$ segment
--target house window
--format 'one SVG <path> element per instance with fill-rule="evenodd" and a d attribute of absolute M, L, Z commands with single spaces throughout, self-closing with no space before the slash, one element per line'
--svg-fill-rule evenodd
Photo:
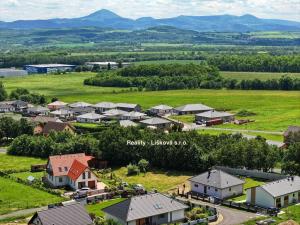
<path fill-rule="evenodd" d="M 86 177 L 85 174 L 86 176 L 85 172 L 83 172 L 82 177 L 82 179 L 86 179 Z"/>
<path fill-rule="evenodd" d="M 231 191 L 231 187 L 230 186 L 229 191 Z"/>
<path fill-rule="evenodd" d="M 68 168 L 66 167 L 64 167 L 65 171 L 68 171 Z"/>
<path fill-rule="evenodd" d="M 62 183 L 63 181 L 62 177 L 59 177 L 59 183 Z"/>
<path fill-rule="evenodd" d="M 198 187 L 198 184 L 194 184 L 194 187 Z"/>
<path fill-rule="evenodd" d="M 88 179 L 92 178 L 91 177 L 91 172 L 89 170 L 88 175 Z"/>
<path fill-rule="evenodd" d="M 61 167 L 58 168 L 60 173 L 61 171 L 62 173 L 62 168 Z"/>
<path fill-rule="evenodd" d="M 159 217 L 161 219 L 165 218 L 165 214 L 160 214 Z"/>

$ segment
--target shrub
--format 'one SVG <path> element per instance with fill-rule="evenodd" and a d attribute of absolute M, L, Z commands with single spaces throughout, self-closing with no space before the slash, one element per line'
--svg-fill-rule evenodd
<path fill-rule="evenodd" d="M 138 166 L 134 164 L 129 164 L 127 167 L 127 176 L 136 175 L 138 175 L 140 172 L 140 170 Z"/>

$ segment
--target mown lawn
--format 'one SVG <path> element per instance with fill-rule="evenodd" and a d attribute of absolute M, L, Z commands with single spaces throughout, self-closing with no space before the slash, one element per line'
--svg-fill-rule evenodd
<path fill-rule="evenodd" d="M 0 215 L 13 211 L 22 209 L 38 207 L 63 201 L 63 198 L 31 187 L 29 186 L 18 183 L 6 178 L 0 177 Z"/>
<path fill-rule="evenodd" d="M 193 175 L 181 172 L 167 171 L 155 170 L 145 173 L 147 174 L 141 173 L 139 175 L 131 176 L 127 176 L 127 169 L 126 167 L 122 167 L 113 171 L 117 177 L 121 178 L 122 180 L 127 182 L 130 184 L 141 184 L 148 190 L 156 189 L 160 192 L 166 192 L 172 189 L 176 189 L 179 185 L 181 185 L 186 182 L 188 178 L 189 178 Z"/>
<path fill-rule="evenodd" d="M 14 156 L 9 155 L 5 154 L 0 154 L 0 170 L 4 171 L 7 170 L 30 170 L 32 164 L 44 164 L 48 161 L 44 159 L 30 157 Z"/>
<path fill-rule="evenodd" d="M 49 99 L 53 97 L 57 97 L 61 100 L 68 102 L 85 101 L 92 103 L 103 101 L 139 103 L 145 109 L 160 104 L 166 104 L 176 107 L 184 104 L 195 103 L 202 103 L 210 106 L 218 110 L 225 110 L 236 113 L 242 110 L 247 110 L 255 113 L 258 115 L 247 118 L 256 120 L 255 122 L 244 125 L 225 125 L 225 127 L 244 129 L 260 130 L 283 131 L 290 125 L 300 125 L 300 112 L 299 107 L 300 91 L 255 91 L 233 90 L 207 90 L 203 89 L 189 90 L 156 91 L 150 92 L 121 92 L 126 89 L 85 86 L 83 84 L 83 80 L 94 75 L 93 73 L 72 73 L 64 75 L 32 75 L 25 77 L 5 78 L 1 80 L 9 91 L 21 86 L 34 92 L 46 95 Z"/>
<path fill-rule="evenodd" d="M 101 210 L 109 206 L 116 204 L 125 200 L 125 198 L 116 198 L 118 199 L 114 199 L 101 202 L 97 204 L 85 205 L 86 209 L 88 212 L 89 213 L 96 214 L 94 215 L 98 216 L 104 217 L 104 212 Z"/>
<path fill-rule="evenodd" d="M 252 179 L 253 178 L 245 178 L 244 190 L 244 194 L 238 197 L 233 198 L 230 200 L 237 202 L 241 201 L 245 201 L 246 199 L 246 189 L 248 189 L 252 187 L 259 186 L 265 184 L 265 182 Z"/>
<path fill-rule="evenodd" d="M 22 179 L 23 180 L 27 181 L 27 179 L 29 176 L 33 176 L 36 180 L 42 180 L 40 179 L 44 176 L 45 172 L 18 172 L 20 173 L 16 173 L 10 174 L 11 176 Z"/>

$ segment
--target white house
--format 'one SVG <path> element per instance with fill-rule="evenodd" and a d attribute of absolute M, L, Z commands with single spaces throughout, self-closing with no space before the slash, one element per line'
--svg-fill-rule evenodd
<path fill-rule="evenodd" d="M 212 111 L 208 111 L 201 113 L 195 115 L 195 120 L 200 122 L 204 122 L 217 119 L 221 119 L 224 123 L 226 122 L 230 122 L 234 120 L 234 115 L 230 113 L 224 112 L 214 111 L 214 110 Z"/>
<path fill-rule="evenodd" d="M 76 117 L 77 122 L 84 123 L 98 123 L 102 120 L 101 119 L 105 118 L 105 116 L 99 114 L 93 113 L 86 113 L 88 114 L 84 114 Z"/>
<path fill-rule="evenodd" d="M 211 170 L 209 171 L 193 177 L 189 179 L 192 193 L 198 193 L 203 195 L 215 197 L 221 199 L 225 199 L 230 197 L 237 196 L 243 194 L 243 186 L 245 182 L 245 181 L 242 180 L 221 170 Z"/>
<path fill-rule="evenodd" d="M 72 154 L 62 155 L 50 156 L 47 164 L 47 177 L 46 175 L 47 180 L 51 185 L 55 187 L 59 187 L 68 186 L 74 189 L 79 189 L 84 187 L 88 187 L 93 189 L 97 188 L 97 178 L 95 174 L 91 171 L 89 167 L 88 162 L 94 158 L 91 156 L 86 156 L 83 152 L 78 154 Z"/>
<path fill-rule="evenodd" d="M 185 217 L 184 212 L 188 207 L 184 204 L 174 199 L 162 194 L 158 193 L 153 193 L 145 195 L 133 197 L 121 202 L 103 209 L 105 213 L 107 219 L 112 219 L 124 225 L 154 225 L 167 224 L 179 222 L 183 221 Z"/>
<path fill-rule="evenodd" d="M 268 208 L 274 207 L 279 208 L 288 206 L 288 205 L 300 202 L 300 176 L 294 176 L 283 179 L 267 183 L 263 185 L 247 189 L 247 203 L 251 203 L 250 204 Z"/>
<path fill-rule="evenodd" d="M 101 102 L 99 103 L 98 103 L 93 106 L 96 110 L 97 113 L 102 113 L 109 110 L 114 109 L 118 106 L 114 103 L 110 102 Z"/>
<path fill-rule="evenodd" d="M 129 112 L 122 115 L 121 118 L 123 120 L 141 120 L 145 118 L 146 116 L 146 114 L 140 112 L 132 111 L 133 112 Z"/>
<path fill-rule="evenodd" d="M 159 105 L 155 106 L 149 109 L 149 112 L 154 115 L 160 115 L 171 114 L 173 111 L 173 107 L 166 105 Z"/>
<path fill-rule="evenodd" d="M 174 109 L 174 113 L 178 114 L 178 115 L 195 114 L 204 112 L 213 110 L 214 109 L 210 107 L 202 104 L 188 104 L 186 105 L 185 105 L 178 107 Z"/>

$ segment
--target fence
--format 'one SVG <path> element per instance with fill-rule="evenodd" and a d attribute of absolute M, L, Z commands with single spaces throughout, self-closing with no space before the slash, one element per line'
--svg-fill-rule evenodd
<path fill-rule="evenodd" d="M 222 170 L 228 173 L 233 175 L 237 175 L 247 177 L 251 177 L 266 180 L 270 180 L 270 181 L 282 179 L 287 178 L 287 176 L 282 174 L 272 173 L 264 172 L 256 170 L 252 170 L 240 169 L 233 168 L 220 166 L 214 166 L 214 169 Z"/>

